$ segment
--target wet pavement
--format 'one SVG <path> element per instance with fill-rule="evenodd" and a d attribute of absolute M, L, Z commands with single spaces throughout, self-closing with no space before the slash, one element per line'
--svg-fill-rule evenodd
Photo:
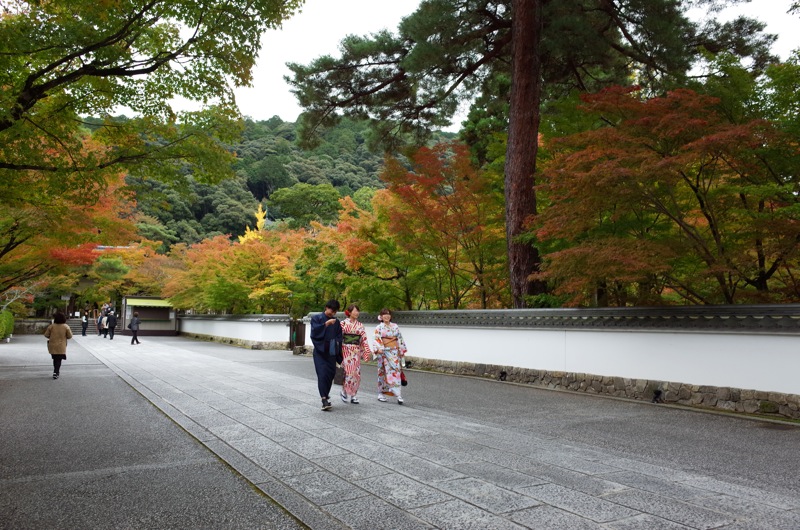
<path fill-rule="evenodd" d="M 551 391 L 500 382 L 410 371 L 403 404 L 377 401 L 375 366 L 364 366 L 360 405 L 345 404 L 332 392 L 334 410 L 321 412 L 311 359 L 284 351 L 258 351 L 180 338 L 144 337 L 137 347 L 119 334 L 113 341 L 92 335 L 71 340 L 60 380 L 50 379 L 50 360 L 41 337 L 21 336 L 0 348 L 0 528 L 292 528 L 516 528 L 613 529 L 694 528 L 759 529 L 800 528 L 800 427 L 636 402 Z"/>

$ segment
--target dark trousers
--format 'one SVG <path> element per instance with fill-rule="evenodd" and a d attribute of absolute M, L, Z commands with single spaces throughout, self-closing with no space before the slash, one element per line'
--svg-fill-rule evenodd
<path fill-rule="evenodd" d="M 335 357 L 326 355 L 321 355 L 315 352 L 314 351 L 313 358 L 318 381 L 318 387 L 321 398 L 329 398 L 329 394 L 333 383 L 336 367 Z"/>
<path fill-rule="evenodd" d="M 111 327 L 112 328 L 109 328 L 110 339 L 113 340 L 114 336 L 115 328 Z"/>
<path fill-rule="evenodd" d="M 52 355 L 54 373 L 58 374 L 60 371 L 60 369 L 62 361 L 65 357 L 66 356 L 58 355 Z"/>
<path fill-rule="evenodd" d="M 138 344 L 140 343 L 138 339 L 138 330 L 131 330 L 132 334 L 131 344 Z"/>
<path fill-rule="evenodd" d="M 82 336 L 86 336 L 86 332 L 88 327 L 88 322 L 82 322 Z"/>

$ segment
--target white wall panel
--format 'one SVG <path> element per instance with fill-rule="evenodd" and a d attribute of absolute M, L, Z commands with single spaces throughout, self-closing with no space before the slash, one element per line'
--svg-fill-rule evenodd
<path fill-rule="evenodd" d="M 629 331 L 609 330 L 473 328 L 400 325 L 409 348 L 409 355 L 427 359 L 500 365 L 554 371 L 562 371 L 681 383 L 800 394 L 800 336 L 786 334 L 674 331 Z M 306 325 L 306 344 L 310 345 L 310 326 Z M 375 327 L 368 322 L 367 331 L 370 336 Z"/>

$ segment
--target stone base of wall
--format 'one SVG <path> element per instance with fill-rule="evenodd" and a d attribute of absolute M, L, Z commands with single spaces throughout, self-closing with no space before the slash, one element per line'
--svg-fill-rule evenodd
<path fill-rule="evenodd" d="M 33 335 L 40 335 L 44 333 L 47 328 L 53 321 L 49 319 L 19 319 L 14 321 L 14 327 L 13 334 L 20 335 L 28 334 Z"/>
<path fill-rule="evenodd" d="M 302 346 L 295 346 L 293 349 L 293 354 L 296 355 L 309 355 L 313 354 L 313 346 L 311 345 L 304 345 Z"/>
<path fill-rule="evenodd" d="M 581 392 L 661 403 L 669 403 L 701 408 L 761 415 L 766 417 L 800 419 L 800 395 L 722 387 L 693 385 L 673 382 L 626 378 L 591 374 L 528 369 L 515 367 L 407 357 L 413 368 L 451 374 L 479 377 L 524 384 L 551 389 Z"/>
<path fill-rule="evenodd" d="M 289 350 L 289 342 L 270 342 L 252 341 L 241 339 L 222 337 L 193 333 L 180 332 L 179 335 L 184 337 L 230 345 L 256 350 Z"/>

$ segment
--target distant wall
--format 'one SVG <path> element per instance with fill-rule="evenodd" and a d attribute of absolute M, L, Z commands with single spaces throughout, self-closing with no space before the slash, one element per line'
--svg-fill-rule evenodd
<path fill-rule="evenodd" d="M 16 319 L 14 325 L 14 330 L 13 334 L 21 335 L 24 334 L 43 334 L 52 321 L 51 319 Z"/>
<path fill-rule="evenodd" d="M 179 334 L 204 340 L 209 340 L 256 349 L 288 349 L 290 337 L 289 325 L 291 318 L 287 315 L 264 315 L 185 315 L 179 316 Z"/>

